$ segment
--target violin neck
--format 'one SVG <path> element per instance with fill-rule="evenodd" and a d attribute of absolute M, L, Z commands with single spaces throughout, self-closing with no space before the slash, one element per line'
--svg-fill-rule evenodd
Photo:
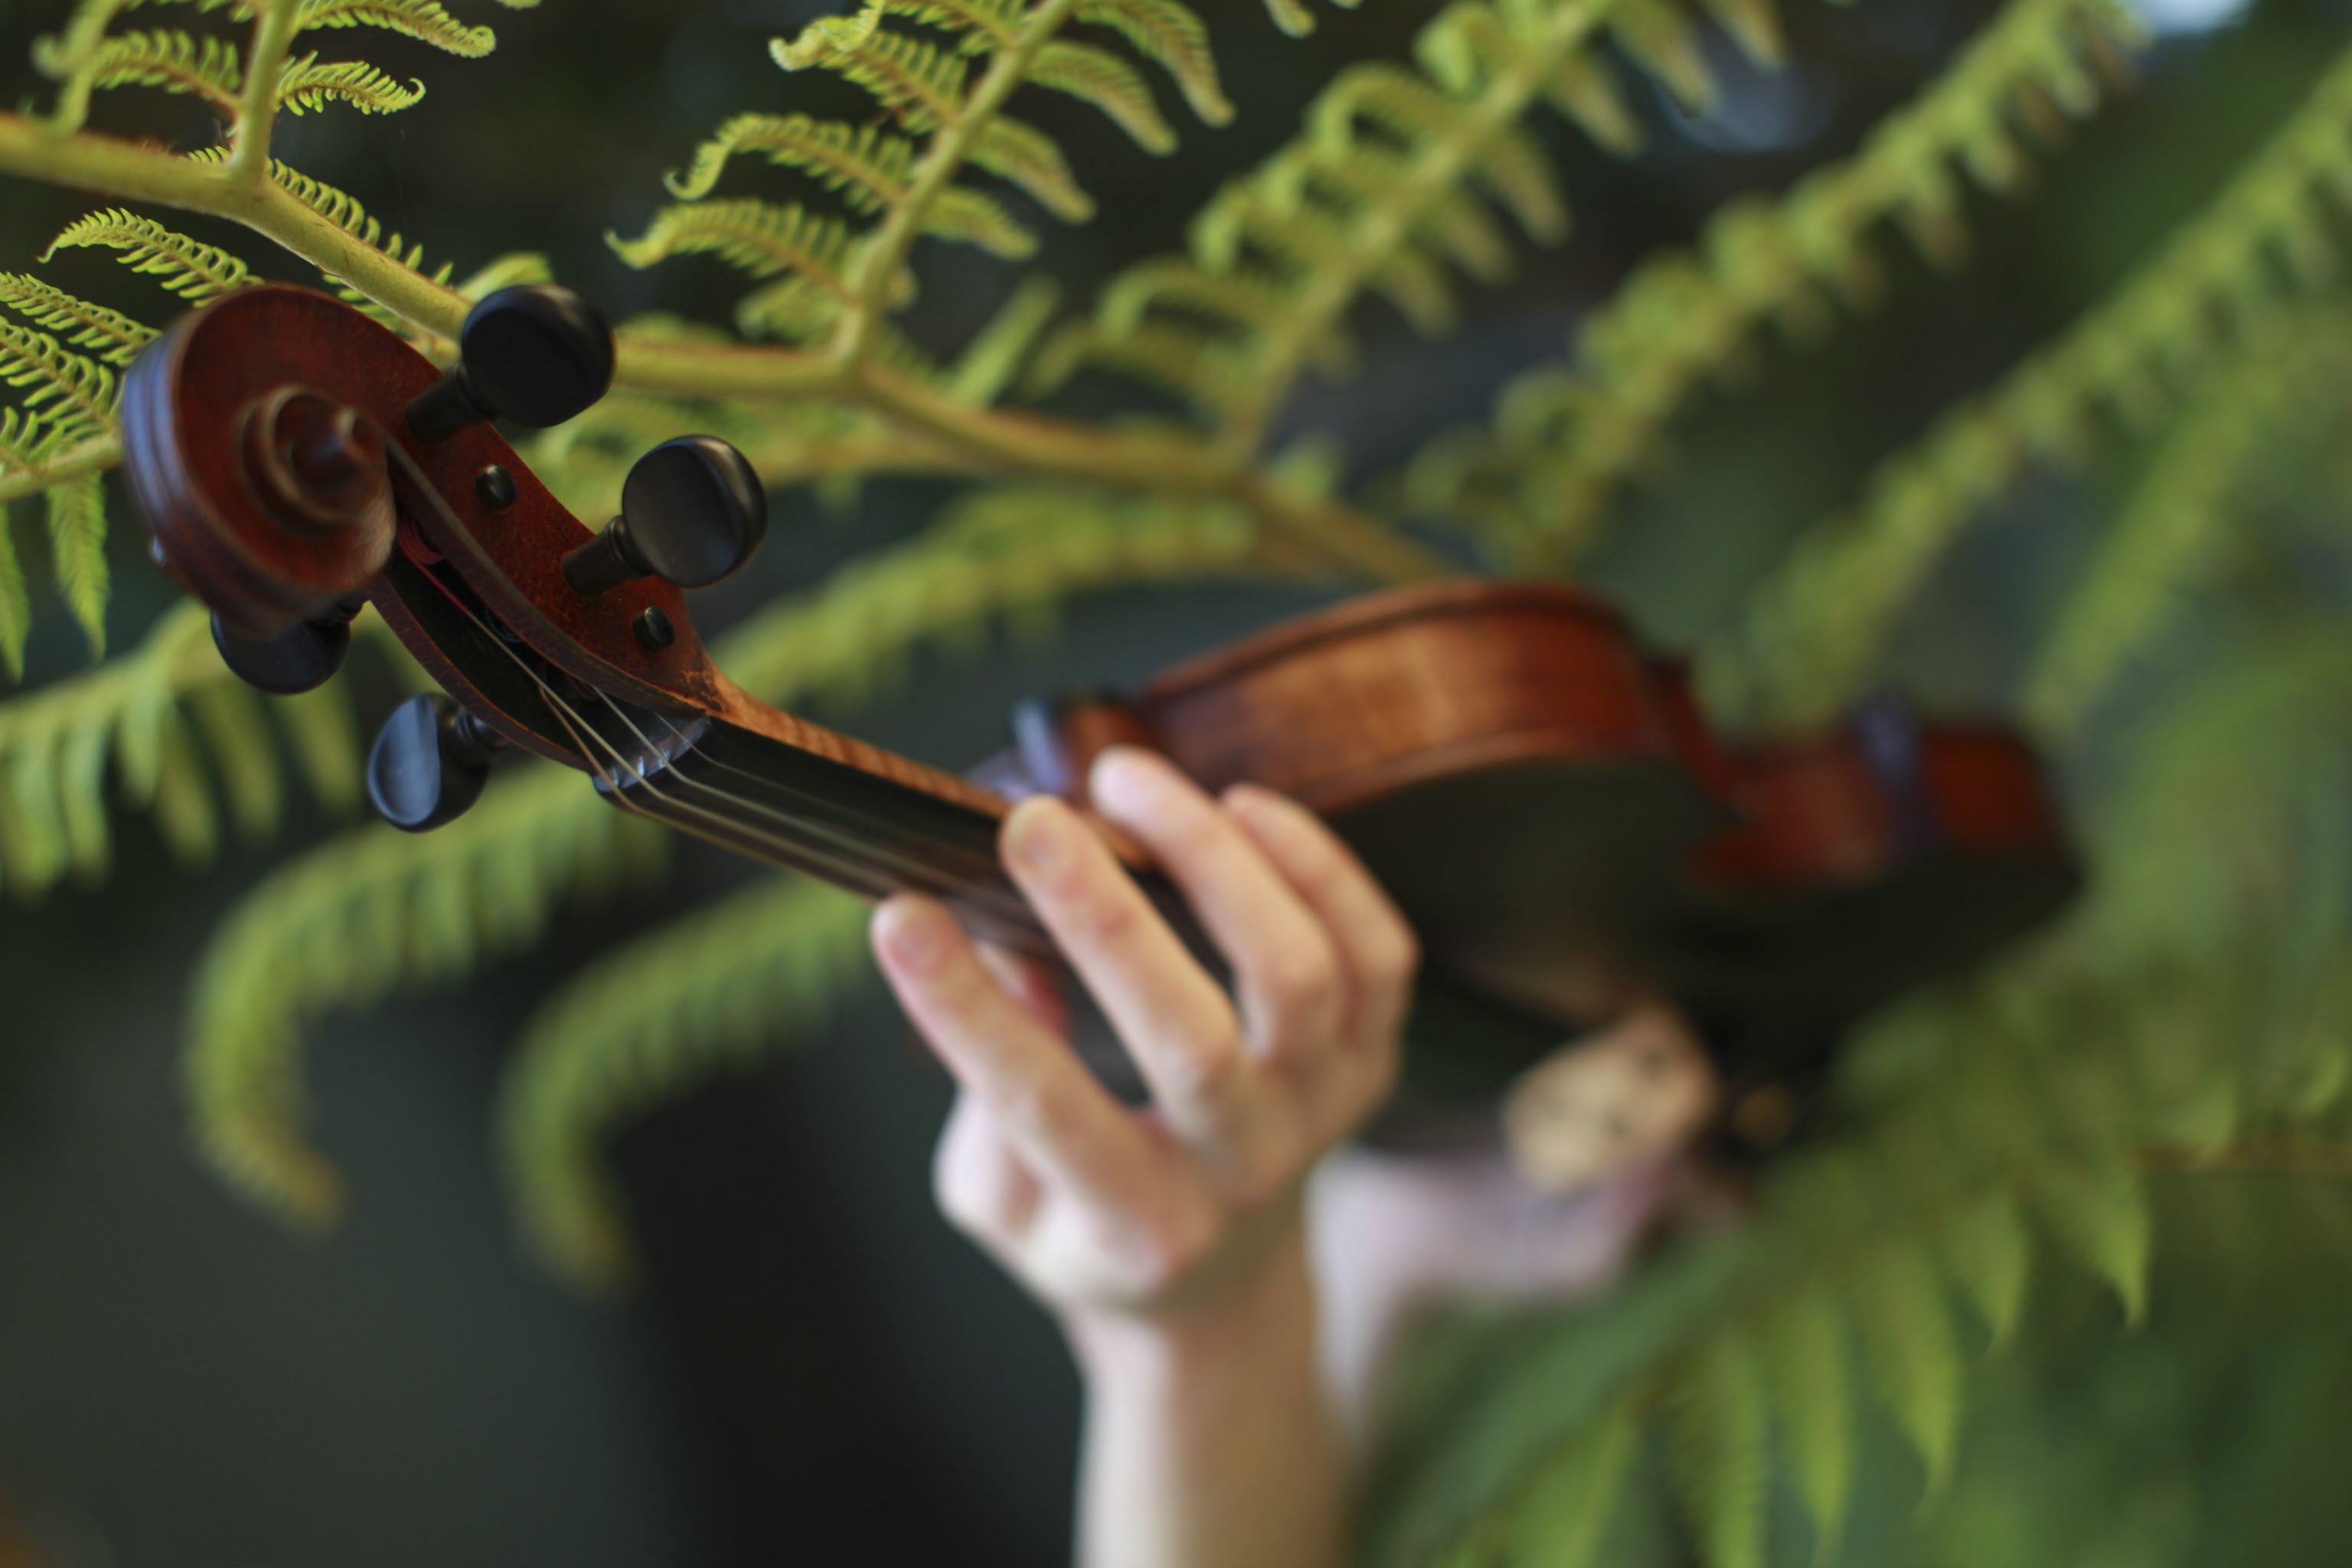
<path fill-rule="evenodd" d="M 722 719 L 710 719 L 658 749 L 598 773 L 596 787 L 617 805 L 773 866 L 807 874 L 872 900 L 911 890 L 946 902 L 976 936 L 1041 957 L 1052 953 L 1051 942 L 999 864 L 995 842 L 1001 814 L 984 808 L 997 800 L 976 789 L 964 800 L 923 786 L 919 775 L 902 779 L 772 738 Z"/>

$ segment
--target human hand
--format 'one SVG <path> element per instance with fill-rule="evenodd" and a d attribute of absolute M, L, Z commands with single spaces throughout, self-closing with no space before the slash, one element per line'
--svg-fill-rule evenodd
<path fill-rule="evenodd" d="M 1051 984 L 1041 970 L 975 945 L 940 904 L 911 895 L 888 900 L 874 918 L 873 945 L 899 1003 L 961 1085 L 934 1165 L 943 1211 L 1061 1318 L 1077 1341 L 1100 1321 L 1209 1317 L 1298 1263 L 1303 1176 L 1385 1098 L 1394 1079 L 1416 949 L 1410 929 L 1350 852 L 1311 814 L 1273 793 L 1244 784 L 1213 800 L 1158 756 L 1117 747 L 1097 761 L 1089 791 L 1097 811 L 1142 842 L 1184 894 L 1233 970 L 1237 1006 L 1184 948 L 1096 834 L 1059 800 L 1024 801 L 1007 818 L 1000 841 L 1007 869 L 1134 1057 L 1154 1100 L 1143 1110 L 1118 1105 L 1071 1051 Z"/>

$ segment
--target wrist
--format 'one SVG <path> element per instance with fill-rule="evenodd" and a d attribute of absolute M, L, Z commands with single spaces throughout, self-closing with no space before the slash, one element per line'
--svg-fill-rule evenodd
<path fill-rule="evenodd" d="M 1205 1364 L 1224 1368 L 1255 1367 L 1314 1356 L 1316 1298 L 1303 1225 L 1293 1204 L 1245 1247 L 1220 1267 L 1161 1300 L 1141 1307 L 1080 1306 L 1063 1312 L 1063 1327 L 1088 1384 L 1154 1380 L 1160 1374 L 1183 1373 Z"/>

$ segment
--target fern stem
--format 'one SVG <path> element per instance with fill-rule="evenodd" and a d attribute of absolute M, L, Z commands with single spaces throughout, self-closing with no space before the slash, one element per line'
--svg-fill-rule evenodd
<path fill-rule="evenodd" d="M 1948 70 L 1878 126 L 1855 155 L 1813 173 L 1772 206 L 1737 202 L 1711 221 L 1694 255 L 1669 251 L 1645 260 L 1579 329 L 1578 365 L 1555 361 L 1517 380 L 1496 402 L 1508 409 L 1515 395 L 1539 400 L 1547 384 L 1585 394 L 1552 427 L 1515 433 L 1507 414 L 1468 477 L 1510 487 L 1521 523 L 1536 533 L 1534 566 L 1565 568 L 1589 540 L 1616 489 L 1654 450 L 1664 427 L 1768 318 L 1808 319 L 1824 284 L 1862 304 L 1864 242 L 1874 225 L 1925 207 L 1926 174 L 1962 161 L 1987 184 L 2013 185 L 2021 176 L 1988 150 L 2009 147 L 2001 109 L 2032 88 L 2094 28 L 2136 39 L 2138 25 L 2113 0 L 2013 0 Z"/>
<path fill-rule="evenodd" d="M 340 226 L 270 181 L 239 182 L 226 177 L 221 165 L 198 163 L 148 145 L 89 132 L 58 137 L 37 121 L 16 113 L 0 113 L 0 174 L 236 220 L 352 286 L 425 332 L 452 341 L 471 302 L 454 289 L 430 280 Z"/>
<path fill-rule="evenodd" d="M 1444 567 L 1370 516 L 1332 504 L 1310 510 L 1281 500 L 1226 453 L 1194 437 L 1105 429 L 1087 424 L 966 405 L 913 377 L 870 360 L 847 363 L 825 354 L 772 348 L 715 347 L 643 339 L 620 334 L 615 385 L 674 396 L 794 399 L 829 396 L 861 405 L 926 432 L 965 458 L 964 472 L 1065 478 L 1190 495 L 1231 494 L 1318 554 L 1373 581 L 1411 581 L 1444 573 Z M 85 132 L 60 138 L 22 115 L 0 113 L 0 173 L 236 220 L 355 289 L 423 332 L 453 342 L 471 303 L 463 294 L 405 266 L 270 181 L 239 184 L 220 169 L 117 138 Z"/>
<path fill-rule="evenodd" d="M 2319 1141 L 2285 1138 L 2233 1143 L 2216 1150 L 2187 1150 L 2158 1147 L 2142 1151 L 2139 1163 L 2152 1172 L 2194 1174 L 2224 1172 L 2268 1172 L 2336 1183 L 2352 1183 L 2352 1148 Z"/>
<path fill-rule="evenodd" d="M 1235 479 L 1229 492 L 1268 526 L 1305 544 L 1319 556 L 1340 563 L 1375 582 L 1400 584 L 1458 576 L 1460 569 L 1384 523 L 1339 502 L 1328 500 L 1305 500 L 1280 491 L 1259 472 L 1250 471 Z"/>
<path fill-rule="evenodd" d="M 241 105 L 236 116 L 227 174 L 230 180 L 257 186 L 269 184 L 268 154 L 277 108 L 281 69 L 297 30 L 297 20 L 301 0 L 266 0 L 256 23 Z"/>
<path fill-rule="evenodd" d="M 1798 726 L 1832 713 L 1859 685 L 1896 618 L 1951 543 L 2032 460 L 2079 461 L 2096 413 L 2106 410 L 2125 431 L 2145 431 L 2154 416 L 2205 380 L 2251 318 L 2297 287 L 2317 287 L 2326 215 L 2352 194 L 2352 48 L 2329 66 L 2303 103 L 2216 195 L 2181 223 L 2159 248 L 2059 337 L 2030 356 L 1984 395 L 1958 403 L 1915 444 L 1886 458 L 1873 470 L 1858 505 L 1811 528 L 1756 593 L 1742 624 L 1701 649 L 1699 678 L 1717 708 L 1768 725 Z"/>
<path fill-rule="evenodd" d="M 37 468 L 26 470 L 0 473 L 0 507 L 44 491 L 58 485 L 117 468 L 122 459 L 120 441 L 110 437 L 77 445 Z"/>
<path fill-rule="evenodd" d="M 1474 163 L 1495 138 L 1511 132 L 1544 90 L 1545 83 L 1604 22 L 1612 0 L 1581 0 L 1553 12 L 1538 39 L 1513 55 L 1483 90 L 1458 130 L 1425 143 L 1413 154 L 1395 188 L 1401 196 L 1375 204 L 1368 221 L 1351 233 L 1347 264 L 1318 268 L 1310 287 L 1288 304 L 1265 336 L 1266 347 L 1254 369 L 1255 395 L 1233 417 L 1225 438 L 1242 449 L 1254 451 L 1263 437 L 1266 422 L 1296 380 L 1302 365 L 1373 277 L 1391 261 L 1438 204 L 1459 195 Z"/>
<path fill-rule="evenodd" d="M 893 283 L 936 201 L 964 163 L 976 141 L 1024 78 L 1040 49 L 1055 37 L 1076 8 L 1080 0 L 1046 0 L 1026 16 L 1018 34 L 993 56 L 989 68 L 953 118 L 928 142 L 909 178 L 905 194 L 872 232 L 863 249 L 856 298 L 845 312 L 833 345 L 833 355 L 845 365 L 864 363 L 870 355 Z"/>

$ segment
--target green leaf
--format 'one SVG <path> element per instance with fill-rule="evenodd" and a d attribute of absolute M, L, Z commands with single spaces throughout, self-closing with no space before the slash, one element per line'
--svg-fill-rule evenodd
<path fill-rule="evenodd" d="M 1025 279 L 957 360 L 947 386 L 950 397 L 969 406 L 985 406 L 993 403 L 1016 376 L 1021 365 L 1055 310 L 1061 289 L 1049 276 Z"/>
<path fill-rule="evenodd" d="M 678 1083 L 744 1059 L 820 1017 L 841 988 L 864 983 L 866 910 L 860 901 L 833 889 L 794 878 L 766 880 L 600 958 L 544 1002 L 524 1026 L 500 1092 L 500 1120 L 508 1172 L 526 1234 L 539 1254 L 566 1277 L 586 1284 L 611 1284 L 626 1270 L 625 1241 L 595 1152 L 604 1132 L 623 1118 L 668 1095 Z"/>
<path fill-rule="evenodd" d="M 1815 1531 L 1817 1563 L 1834 1560 L 1847 1515 L 1854 1468 L 1854 1402 L 1846 1345 L 1849 1331 L 1835 1297 L 1818 1285 L 1800 1291 L 1768 1319 L 1761 1331 L 1769 1399 L 1797 1489 L 1811 1516 Z"/>
<path fill-rule="evenodd" d="M 76 439 L 110 430 L 120 392 L 111 370 L 61 345 L 47 334 L 0 319 L 0 384 L 27 390 L 23 407 Z"/>
<path fill-rule="evenodd" d="M 287 61 L 278 79 L 278 107 L 298 116 L 337 102 L 368 115 L 390 114 L 412 107 L 425 95 L 422 81 L 402 82 L 367 63 L 359 61 L 319 63 L 314 55 Z"/>
<path fill-rule="evenodd" d="M 1612 1519 L 1620 1504 L 1643 1428 L 1633 1400 L 1620 1402 L 1573 1439 L 1535 1476 L 1511 1519 L 1506 1562 L 1544 1564 L 1544 1568 L 1593 1568 Z"/>
<path fill-rule="evenodd" d="M 61 248 L 98 246 L 121 251 L 120 259 L 136 273 L 159 277 L 167 289 L 194 303 L 200 303 L 255 282 L 246 263 L 227 252 L 194 240 L 148 218 L 120 209 L 102 209 L 76 221 L 53 239 L 40 258 L 46 263 Z"/>
<path fill-rule="evenodd" d="M 100 89 L 135 85 L 200 97 L 231 116 L 238 111 L 242 72 L 237 47 L 213 36 L 198 37 L 179 30 L 117 35 L 107 38 L 90 59 L 89 86 Z"/>
<path fill-rule="evenodd" d="M 1234 118 L 1234 108 L 1223 94 L 1205 28 L 1197 14 L 1177 0 L 1081 0 L 1076 15 L 1080 22 L 1110 27 L 1122 35 L 1135 50 L 1166 68 L 1200 120 L 1210 125 L 1224 125 Z"/>
<path fill-rule="evenodd" d="M 1706 1568 L 1764 1568 L 1767 1526 L 1767 1404 L 1756 1347 L 1736 1328 L 1717 1333 L 1672 1384 L 1669 1418 L 1673 1470 L 1683 1508 Z"/>
<path fill-rule="evenodd" d="M 2060 1242 L 2113 1287 L 2130 1323 L 2139 1323 L 2145 1312 L 2147 1272 L 2152 1245 L 2152 1222 L 2143 1179 L 2126 1157 L 2120 1154 L 2091 1163 L 2067 1163 L 2039 1175 L 2029 1191 L 2035 1208 Z"/>
<path fill-rule="evenodd" d="M 106 642 L 105 613 L 110 591 L 110 574 L 105 551 L 106 527 L 105 501 L 101 476 L 93 474 L 57 486 L 47 492 L 48 527 L 54 575 L 58 587 L 89 642 L 93 658 L 103 658 Z"/>
<path fill-rule="evenodd" d="M 733 117 L 697 148 L 688 171 L 664 176 L 667 186 L 680 199 L 698 199 L 712 191 L 731 157 L 743 153 L 763 153 L 772 164 L 798 169 L 828 189 L 839 192 L 853 210 L 871 214 L 897 205 L 903 199 L 915 156 L 915 143 L 877 125 L 855 126 L 798 114 L 780 116 L 751 113 Z"/>
<path fill-rule="evenodd" d="M 1948 1276 L 1985 1321 L 1995 1350 L 2010 1342 L 2021 1317 L 2030 1278 L 2032 1247 L 2013 1194 L 1999 1190 L 1962 1211 L 1943 1230 L 1938 1238 Z"/>
<path fill-rule="evenodd" d="M 1012 216 L 999 202 L 983 193 L 962 186 L 950 185 L 940 191 L 924 216 L 923 232 L 940 238 L 973 244 L 993 255 L 1008 259 L 1023 259 L 1035 253 L 1037 243 L 1035 235 Z"/>
<path fill-rule="evenodd" d="M 1060 219 L 1073 223 L 1086 222 L 1095 212 L 1094 201 L 1076 183 L 1056 142 L 1029 124 L 1001 114 L 992 119 L 975 138 L 967 159 L 972 164 L 1013 182 Z"/>
<path fill-rule="evenodd" d="M 298 30 L 369 26 L 393 32 L 463 58 L 480 58 L 491 52 L 497 41 L 489 27 L 467 26 L 456 21 L 436 0 L 304 0 L 297 18 Z"/>
<path fill-rule="evenodd" d="M 1175 150 L 1178 139 L 1159 110 L 1147 84 L 1123 59 L 1101 48 L 1056 39 L 1039 47 L 1024 78 L 1031 83 L 1074 96 L 1099 110 L 1147 152 L 1163 155 Z"/>
<path fill-rule="evenodd" d="M 5 660 L 11 680 L 22 680 L 24 670 L 24 653 L 30 628 L 30 604 L 26 583 L 16 551 L 10 521 L 10 509 L 0 504 L 0 660 Z"/>
<path fill-rule="evenodd" d="M 82 300 L 28 275 L 0 273 L 0 302 L 18 310 L 38 325 L 63 335 L 67 344 L 96 351 L 100 361 L 118 367 L 127 365 L 138 351 L 157 335 L 155 330 L 112 310 Z"/>
<path fill-rule="evenodd" d="M 167 702 L 161 708 L 156 730 L 157 764 L 152 805 L 158 826 L 169 848 L 184 866 L 196 869 L 210 864 L 218 851 L 219 826 L 216 809 L 194 741 L 177 709 Z"/>
<path fill-rule="evenodd" d="M 1962 1411 L 1963 1363 L 1948 1300 L 1930 1258 L 1914 1243 L 1904 1241 L 1885 1247 L 1863 1268 L 1847 1300 L 1877 1389 L 1926 1467 L 1929 1498 L 1939 1495 L 1950 1471 Z"/>
<path fill-rule="evenodd" d="M 362 781 L 360 761 L 365 750 L 357 731 L 348 693 L 336 682 L 326 687 L 278 700 L 270 705 L 314 798 L 329 812 L 340 815 L 355 808 L 362 799 Z"/>
<path fill-rule="evenodd" d="M 758 279 L 789 271 L 797 273 L 836 296 L 847 296 L 844 277 L 855 238 L 842 220 L 812 213 L 795 203 L 778 206 L 749 198 L 673 205 L 658 211 L 645 234 L 633 240 L 608 234 L 607 244 L 629 266 L 643 269 L 677 254 L 710 253 Z"/>
<path fill-rule="evenodd" d="M 240 834 L 249 840 L 262 839 L 275 828 L 282 815 L 283 790 L 278 757 L 259 697 L 239 681 L 213 681 L 195 689 L 188 701 L 215 763 L 232 817 Z"/>

